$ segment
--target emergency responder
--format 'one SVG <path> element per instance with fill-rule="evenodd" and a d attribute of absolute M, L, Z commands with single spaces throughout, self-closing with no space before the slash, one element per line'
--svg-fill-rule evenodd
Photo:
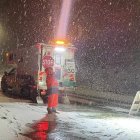
<path fill-rule="evenodd" d="M 56 108 L 58 104 L 58 83 L 57 79 L 56 79 L 54 74 L 53 69 L 54 68 L 50 67 L 45 69 L 46 75 L 46 80 L 47 90 L 48 102 L 48 106 L 47 111 L 48 109 L 48 114 L 50 114 L 54 112 L 56 113 Z"/>

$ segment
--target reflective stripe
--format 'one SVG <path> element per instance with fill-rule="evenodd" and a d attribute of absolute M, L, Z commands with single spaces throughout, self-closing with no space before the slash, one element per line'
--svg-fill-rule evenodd
<path fill-rule="evenodd" d="M 58 87 L 52 87 L 48 89 L 47 90 L 47 95 L 56 94 L 58 94 Z"/>

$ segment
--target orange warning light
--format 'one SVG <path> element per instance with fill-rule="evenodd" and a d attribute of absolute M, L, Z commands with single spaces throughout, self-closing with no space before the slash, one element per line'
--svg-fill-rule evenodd
<path fill-rule="evenodd" d="M 64 41 L 58 40 L 56 42 L 57 45 L 64 45 L 66 43 Z"/>

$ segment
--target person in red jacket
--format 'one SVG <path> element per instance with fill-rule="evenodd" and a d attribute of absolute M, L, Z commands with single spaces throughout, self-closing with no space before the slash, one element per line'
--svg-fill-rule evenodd
<path fill-rule="evenodd" d="M 46 75 L 46 82 L 47 88 L 48 102 L 48 107 L 47 109 L 49 114 L 53 113 L 54 111 L 56 114 L 56 108 L 58 105 L 58 83 L 57 79 L 56 79 L 54 74 L 53 69 L 54 68 L 50 67 L 45 69 Z"/>

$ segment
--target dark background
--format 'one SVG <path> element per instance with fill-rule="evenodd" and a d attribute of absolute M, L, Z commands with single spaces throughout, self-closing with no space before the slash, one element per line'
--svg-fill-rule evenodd
<path fill-rule="evenodd" d="M 69 23 L 67 37 L 78 49 L 76 54 L 77 80 L 78 86 L 84 85 L 95 90 L 102 91 L 110 91 L 121 94 L 130 94 L 135 95 L 140 88 L 140 0 L 73 0 L 74 4 L 71 13 L 70 21 Z M 0 0 L 0 48 L 29 47 L 37 42 L 47 42 L 55 37 L 56 32 L 58 23 L 61 4 L 61 0 Z"/>

